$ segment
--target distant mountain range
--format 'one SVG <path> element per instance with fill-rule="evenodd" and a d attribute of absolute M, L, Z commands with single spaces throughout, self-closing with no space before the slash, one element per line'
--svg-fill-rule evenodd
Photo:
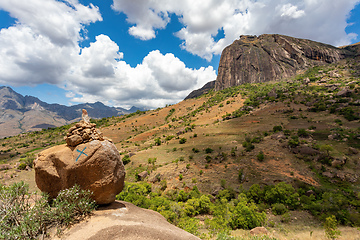
<path fill-rule="evenodd" d="M 26 132 L 40 130 L 44 128 L 55 127 L 61 126 L 72 122 L 77 121 L 81 118 L 82 109 L 86 109 L 90 117 L 97 119 L 107 117 L 118 116 L 134 112 L 138 110 L 146 110 L 133 107 L 128 110 L 120 107 L 109 107 L 100 102 L 80 104 L 72 106 L 66 106 L 58 104 L 49 104 L 44 102 L 33 96 L 23 96 L 9 87 L 1 86 L 0 89 L 0 138 L 11 136 Z"/>

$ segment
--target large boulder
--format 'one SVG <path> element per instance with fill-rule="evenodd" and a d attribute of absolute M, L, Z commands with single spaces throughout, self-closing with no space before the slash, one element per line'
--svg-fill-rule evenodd
<path fill-rule="evenodd" d="M 97 204 L 108 204 L 115 201 L 115 196 L 122 191 L 124 183 L 125 173 L 124 165 L 121 160 L 120 155 L 114 144 L 106 140 L 102 141 L 94 140 L 89 142 L 74 146 L 62 145 L 56 146 L 39 153 L 37 158 L 34 162 L 36 184 L 41 191 L 48 193 L 51 198 L 55 198 L 60 190 L 72 187 L 76 184 L 82 188 L 93 192 L 93 198 Z"/>
<path fill-rule="evenodd" d="M 87 221 L 83 221 L 63 231 L 61 236 L 55 236 L 50 239 L 57 240 L 63 239 L 70 240 L 76 240 L 80 239 L 85 240 L 95 240 L 99 239 L 114 240 L 199 240 L 201 239 L 171 224 L 159 213 L 151 210 L 140 208 L 130 203 L 121 201 L 116 201 L 109 205 L 100 207 Z"/>

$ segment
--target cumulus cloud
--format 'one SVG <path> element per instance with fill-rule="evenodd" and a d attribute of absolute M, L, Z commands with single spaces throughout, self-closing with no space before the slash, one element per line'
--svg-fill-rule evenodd
<path fill-rule="evenodd" d="M 6 29 L 1 29 L 0 34 L 0 84 L 5 84 L 10 83 L 15 86 L 24 85 L 24 84 L 33 85 L 45 83 L 56 84 L 61 84 L 64 74 L 73 63 L 74 57 L 78 55 L 79 49 L 78 43 L 82 38 L 81 33 L 85 25 L 102 19 L 97 8 L 92 5 L 87 7 L 80 4 L 75 0 L 63 2 L 44 0 L 29 0 L 25 1 L 17 0 L 4 0 L 0 2 L 0 9 L 10 12 L 10 15 L 18 20 L 16 24 Z"/>
<path fill-rule="evenodd" d="M 123 53 L 119 53 L 117 44 L 105 35 L 101 35 L 96 38 L 96 42 L 91 44 L 89 48 L 83 50 L 78 59 L 78 64 L 74 65 L 66 78 L 66 88 L 72 92 L 68 95 L 76 102 L 100 101 L 117 106 L 130 107 L 134 105 L 139 106 L 155 108 L 178 102 L 185 98 L 192 90 L 200 88 L 208 82 L 216 78 L 215 70 L 211 66 L 206 68 L 193 69 L 187 68 L 185 64 L 171 53 L 163 54 L 158 50 L 151 51 L 137 67 L 132 67 L 121 59 Z M 100 82 L 98 74 L 88 75 L 89 71 L 102 73 Z M 93 52 L 102 52 L 101 61 L 98 60 L 98 54 L 88 54 Z M 85 67 L 88 71 L 83 71 Z"/>
<path fill-rule="evenodd" d="M 46 0 L 29 0 L 25 1 L 19 0 L 2 0 L 0 3 L 0 9 L 2 9 L 9 12 L 12 17 L 18 19 L 19 23 L 27 26 L 32 29 L 33 33 L 47 37 L 52 43 L 64 46 L 64 45 L 73 44 L 82 39 L 80 34 L 85 25 L 97 21 L 101 21 L 102 19 L 98 8 L 91 4 L 88 6 L 80 5 L 77 0 L 60 1 Z"/>
<path fill-rule="evenodd" d="M 102 20 L 99 9 L 91 4 L 87 6 L 82 5 L 76 0 L 64 0 L 60 1 L 52 0 L 2 0 L 0 4 L 0 8 L 9 12 L 11 16 L 17 19 L 16 25 L 0 30 L 0 84 L 17 86 L 26 85 L 34 85 L 46 83 L 57 85 L 67 90 L 66 96 L 75 102 L 91 102 L 100 101 L 116 106 L 130 107 L 134 105 L 154 108 L 175 103 L 181 100 L 194 89 L 201 87 L 209 81 L 216 78 L 215 70 L 211 67 L 196 69 L 187 68 L 183 62 L 171 53 L 163 54 L 156 50 L 149 53 L 137 67 L 132 67 L 123 60 L 123 53 L 119 51 L 119 46 L 106 35 L 99 35 L 88 47 L 80 48 L 79 44 L 85 37 L 85 25 Z M 127 20 L 134 23 L 136 18 L 146 18 L 147 23 L 132 27 L 129 32 L 144 39 L 149 39 L 155 36 L 154 29 L 164 28 L 170 19 L 167 13 L 162 10 L 151 9 L 145 4 L 139 11 L 138 6 L 129 4 L 125 11 L 134 13 Z"/>
<path fill-rule="evenodd" d="M 355 33 L 346 34 L 345 29 L 347 25 L 346 19 L 349 13 L 360 0 L 353 0 L 342 1 L 334 0 L 290 0 L 286 1 L 280 0 L 226 0 L 222 1 L 210 0 L 194 0 L 173 1 L 161 0 L 155 1 L 139 0 L 135 1 L 113 0 L 113 9 L 126 14 L 129 23 L 135 24 L 129 30 L 130 34 L 141 39 L 146 40 L 156 37 L 155 30 L 165 28 L 169 21 L 169 14 L 176 14 L 184 27 L 175 35 L 184 41 L 180 47 L 192 53 L 210 61 L 214 54 L 220 54 L 223 48 L 231 43 L 241 35 L 248 34 L 278 33 L 297 37 L 306 38 L 331 44 L 338 46 L 348 44 L 356 37 Z M 215 37 L 221 29 L 224 33 L 224 37 L 219 39 Z"/>

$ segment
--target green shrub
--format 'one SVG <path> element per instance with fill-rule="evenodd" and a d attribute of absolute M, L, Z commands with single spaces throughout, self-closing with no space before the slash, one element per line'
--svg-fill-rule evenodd
<path fill-rule="evenodd" d="M 245 149 L 248 153 L 249 152 L 252 151 L 255 147 L 251 142 L 245 141 L 242 143 L 242 145 Z"/>
<path fill-rule="evenodd" d="M 32 195 L 28 193 L 28 185 L 23 182 L 19 182 L 7 187 L 0 188 L 0 239 L 38 239 L 39 234 L 46 234 L 47 229 L 53 226 L 61 227 L 66 226 L 81 220 L 95 209 L 95 202 L 91 198 L 92 194 L 88 191 L 81 190 L 77 185 L 72 188 L 60 191 L 56 199 L 54 200 L 52 205 L 49 204 L 47 196 L 43 194 L 41 197 Z"/>
<path fill-rule="evenodd" d="M 260 162 L 264 161 L 265 157 L 265 155 L 264 154 L 261 150 L 257 156 L 257 158 Z"/>
<path fill-rule="evenodd" d="M 334 239 L 338 238 L 341 234 L 341 232 L 337 227 L 337 223 L 336 219 L 334 215 L 327 217 L 324 224 L 325 231 L 326 237 L 330 239 Z"/>
<path fill-rule="evenodd" d="M 200 152 L 199 149 L 195 148 L 192 148 L 192 150 L 195 154 L 196 153 Z"/>
<path fill-rule="evenodd" d="M 160 146 L 161 144 L 161 140 L 159 136 L 158 138 L 156 138 L 154 139 L 155 143 L 156 146 Z"/>
<path fill-rule="evenodd" d="M 205 151 L 206 154 L 211 154 L 213 151 L 214 150 L 210 148 L 206 148 Z"/>
<path fill-rule="evenodd" d="M 25 170 L 27 166 L 27 164 L 23 162 L 24 163 L 20 163 L 17 169 L 21 170 Z"/>
<path fill-rule="evenodd" d="M 278 125 L 279 126 L 274 126 L 273 128 L 273 132 L 278 132 L 283 130 L 282 126 Z"/>
<path fill-rule="evenodd" d="M 124 155 L 124 157 L 122 159 L 123 164 L 125 165 L 131 162 L 130 157 L 129 155 Z"/>
<path fill-rule="evenodd" d="M 298 136 L 291 136 L 291 139 L 289 139 L 288 144 L 291 148 L 294 148 L 300 145 L 300 142 Z"/>
<path fill-rule="evenodd" d="M 308 137 L 309 135 L 309 133 L 304 129 L 298 129 L 297 135 L 300 137 Z"/>
<path fill-rule="evenodd" d="M 273 203 L 272 209 L 272 213 L 275 215 L 282 215 L 288 211 L 288 210 L 284 204 L 280 203 L 275 203 L 274 205 Z"/>
<path fill-rule="evenodd" d="M 287 184 L 283 182 L 281 182 L 273 186 L 269 188 L 271 189 L 266 190 L 264 198 L 266 202 L 270 204 L 281 203 L 286 205 L 293 209 L 300 205 L 299 199 L 299 195 L 292 186 L 291 184 Z"/>
<path fill-rule="evenodd" d="M 181 138 L 179 141 L 180 144 L 182 144 L 186 143 L 187 139 L 185 138 Z"/>

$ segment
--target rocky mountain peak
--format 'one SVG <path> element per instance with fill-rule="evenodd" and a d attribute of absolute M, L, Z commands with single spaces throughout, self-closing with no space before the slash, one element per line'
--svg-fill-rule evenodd
<path fill-rule="evenodd" d="M 298 71 L 307 69 L 307 68 L 336 62 L 350 56 L 354 56 L 355 53 L 348 48 L 337 48 L 333 46 L 305 39 L 300 39 L 282 35 L 272 34 L 265 34 L 258 36 L 251 36 L 243 35 L 237 40 L 223 50 L 220 61 L 218 71 L 218 75 L 215 84 L 215 90 L 221 90 L 231 86 L 235 86 L 247 83 L 255 83 L 273 81 L 294 76 Z"/>

